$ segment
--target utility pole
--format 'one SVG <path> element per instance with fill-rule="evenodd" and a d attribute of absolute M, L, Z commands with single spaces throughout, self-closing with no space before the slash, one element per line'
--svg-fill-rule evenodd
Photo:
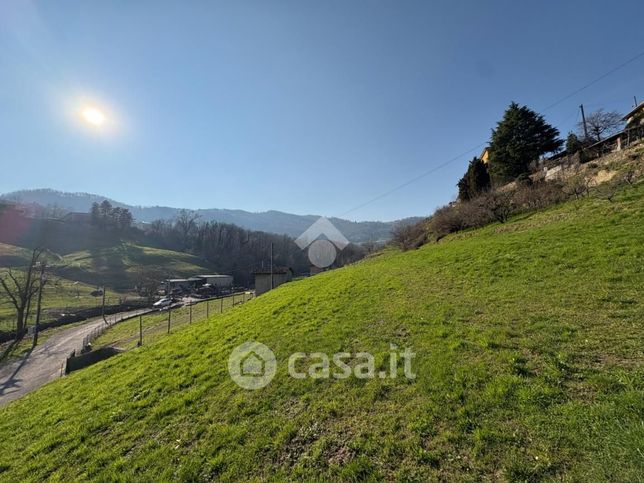
<path fill-rule="evenodd" d="M 33 346 L 36 346 L 38 341 L 39 326 L 41 313 L 41 307 L 43 287 L 44 283 L 45 263 L 41 261 L 40 272 L 39 289 L 38 293 L 37 310 L 35 324 L 33 342 Z"/>
<path fill-rule="evenodd" d="M 583 124 L 585 139 L 586 140 L 590 139 L 589 138 L 588 133 L 587 126 L 584 109 L 583 104 L 581 104 L 580 107 Z"/>

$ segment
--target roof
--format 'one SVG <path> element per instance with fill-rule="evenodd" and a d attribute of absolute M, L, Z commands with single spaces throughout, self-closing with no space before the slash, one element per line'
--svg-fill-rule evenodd
<path fill-rule="evenodd" d="M 590 149 L 615 140 L 624 134 L 625 130 L 622 130 L 609 136 L 587 147 L 587 149 Z"/>
<path fill-rule="evenodd" d="M 174 283 L 187 282 L 190 280 L 188 279 L 182 278 L 178 278 L 176 279 L 166 279 L 165 281 L 170 283 Z"/>
<path fill-rule="evenodd" d="M 293 274 L 293 270 L 289 267 L 277 267 L 273 269 L 272 274 L 286 274 L 290 271 Z M 271 273 L 270 269 L 261 269 L 253 272 L 256 275 L 271 275 Z"/>
<path fill-rule="evenodd" d="M 210 275 L 199 275 L 196 277 L 201 278 L 232 278 L 232 275 L 218 274 L 212 274 Z"/>
<path fill-rule="evenodd" d="M 634 108 L 622 118 L 623 121 L 627 121 L 628 119 L 632 117 L 640 111 L 644 110 L 644 102 L 642 102 Z"/>

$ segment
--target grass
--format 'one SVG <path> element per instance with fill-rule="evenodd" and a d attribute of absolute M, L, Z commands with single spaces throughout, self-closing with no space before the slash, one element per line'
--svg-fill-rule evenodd
<path fill-rule="evenodd" d="M 203 480 L 374 480 L 641 481 L 644 467 L 644 312 L 642 302 L 644 239 L 644 185 L 622 191 L 613 202 L 590 198 L 455 236 L 412 252 L 386 251 L 360 263 L 283 286 L 241 306 L 73 374 L 0 409 L 0 478 L 4 480 Z M 417 379 L 293 379 L 287 375 L 286 361 L 293 352 L 372 352 L 379 370 L 386 367 L 391 343 L 417 352 L 413 364 Z M 246 391 L 236 386 L 227 375 L 227 359 L 232 349 L 247 340 L 259 340 L 276 353 L 278 368 L 275 379 L 262 390 Z"/>
<path fill-rule="evenodd" d="M 62 256 L 51 252 L 47 253 L 48 262 L 53 268 L 55 274 L 44 292 L 43 305 L 45 310 L 43 322 L 47 322 L 56 318 L 62 310 L 68 312 L 80 309 L 99 306 L 102 298 L 89 295 L 99 285 L 107 285 L 107 303 L 118 303 L 119 299 L 134 295 L 133 289 L 136 284 L 148 279 L 161 280 L 168 277 L 189 276 L 211 271 L 203 261 L 197 257 L 188 254 L 125 243 L 119 243 L 113 246 L 97 247 L 91 250 L 75 252 Z M 28 249 L 0 243 L 0 266 L 22 266 L 30 260 L 31 253 Z M 0 294 L 0 331 L 9 331 L 15 329 L 15 312 L 4 294 Z"/>
<path fill-rule="evenodd" d="M 61 312 L 72 312 L 79 309 L 101 306 L 102 298 L 90 295 L 92 291 L 96 290 L 96 286 L 89 285 L 58 277 L 49 276 L 49 280 L 43 292 L 43 312 L 41 318 L 42 323 L 49 322 L 57 318 Z M 4 294 L 0 294 L 0 331 L 9 331 L 15 329 L 15 310 Z M 106 296 L 106 303 L 118 303 L 119 298 L 125 298 L 127 294 L 119 294 L 107 289 Z M 27 324 L 32 326 L 35 322 L 35 307 L 32 307 L 31 316 Z"/>
<path fill-rule="evenodd" d="M 119 290 L 130 289 L 142 280 L 149 278 L 160 279 L 172 277 L 192 276 L 202 273 L 212 271 L 204 260 L 190 254 L 138 245 L 126 242 L 122 242 L 112 246 L 74 252 L 63 257 L 64 268 L 59 272 L 66 277 L 91 283 L 101 283 Z"/>
<path fill-rule="evenodd" d="M 183 327 L 188 324 L 203 321 L 208 315 L 221 314 L 233 307 L 233 296 L 196 303 L 191 308 L 187 306 L 172 310 L 170 316 L 167 310 L 142 316 L 141 320 L 143 333 L 143 343 L 147 345 L 167 336 L 168 330 L 168 318 L 170 318 L 170 324 L 171 332 Z M 104 347 L 108 346 L 126 350 L 135 348 L 139 340 L 140 324 L 138 317 L 117 324 L 98 337 L 92 344 L 93 348 Z M 235 295 L 235 305 L 250 299 L 250 295 Z"/>
<path fill-rule="evenodd" d="M 31 336 L 26 336 L 18 341 L 9 341 L 0 345 L 0 363 L 18 358 L 28 352 L 33 348 L 33 340 Z M 39 332 L 38 339 L 38 345 L 42 345 L 47 339 L 61 331 L 84 324 L 87 321 L 80 321 L 71 323 L 55 327 L 44 329 Z"/>

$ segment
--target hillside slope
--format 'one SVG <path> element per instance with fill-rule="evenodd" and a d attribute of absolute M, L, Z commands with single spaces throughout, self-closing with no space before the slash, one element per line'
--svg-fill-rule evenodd
<path fill-rule="evenodd" d="M 146 207 L 129 205 L 100 195 L 85 193 L 75 193 L 61 192 L 49 189 L 34 189 L 17 191 L 0 195 L 0 199 L 39 204 L 43 206 L 54 205 L 72 211 L 89 212 L 93 202 L 101 202 L 106 199 L 116 206 L 129 209 L 138 222 L 149 222 L 160 219 L 172 220 L 179 214 L 180 208 L 157 206 Z M 232 209 L 207 208 L 195 210 L 201 221 L 213 221 L 233 224 L 247 229 L 298 237 L 318 219 L 320 215 L 299 215 L 273 210 L 261 212 L 254 212 Z M 413 223 L 421 219 L 414 217 L 390 222 L 368 221 L 358 222 L 337 218 L 330 219 L 334 225 L 353 243 L 384 241 L 391 239 L 391 232 L 398 223 Z"/>
<path fill-rule="evenodd" d="M 644 241 L 644 185 L 622 191 L 612 202 L 590 198 L 456 236 L 408 253 L 389 251 L 352 266 L 288 284 L 226 314 L 189 327 L 158 342 L 98 364 L 49 385 L 0 410 L 0 478 L 7 481 L 53 479 L 150 480 L 169 479 L 196 480 L 311 479 L 319 477 L 350 480 L 374 478 L 417 480 L 531 480 L 548 479 L 637 481 L 641 477 L 644 434 L 644 320 L 642 304 Z M 390 344 L 413 349 L 415 379 L 295 379 L 288 376 L 285 362 L 293 352 L 372 352 L 379 370 L 387 367 Z M 267 387 L 253 392 L 241 389 L 228 377 L 227 362 L 231 349 L 248 340 L 259 340 L 276 352 L 277 376 Z"/>

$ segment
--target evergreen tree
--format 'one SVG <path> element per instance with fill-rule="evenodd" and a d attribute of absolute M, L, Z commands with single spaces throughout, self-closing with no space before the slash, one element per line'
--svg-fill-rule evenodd
<path fill-rule="evenodd" d="M 91 219 L 91 223 L 94 225 L 98 225 L 100 224 L 101 216 L 101 210 L 99 205 L 97 202 L 93 202 L 91 208 L 90 213 Z"/>
<path fill-rule="evenodd" d="M 101 224 L 104 228 L 105 227 L 109 226 L 112 214 L 112 204 L 107 200 L 105 200 L 99 205 Z"/>
<path fill-rule="evenodd" d="M 457 185 L 459 189 L 459 200 L 464 201 L 472 199 L 487 191 L 491 186 L 490 176 L 489 175 L 486 164 L 480 159 L 475 157 L 470 162 L 467 170 L 463 177 L 459 181 Z"/>
<path fill-rule="evenodd" d="M 529 173 L 529 164 L 545 153 L 557 151 L 563 145 L 563 141 L 558 139 L 559 131 L 545 122 L 543 117 L 525 106 L 520 106 L 513 101 L 504 114 L 503 118 L 493 132 L 489 150 L 490 156 L 490 173 L 495 183 L 505 183 L 513 180 L 523 173 Z"/>
<path fill-rule="evenodd" d="M 569 132 L 566 141 L 566 152 L 568 155 L 572 155 L 576 153 L 582 149 L 583 144 L 576 134 Z"/>

